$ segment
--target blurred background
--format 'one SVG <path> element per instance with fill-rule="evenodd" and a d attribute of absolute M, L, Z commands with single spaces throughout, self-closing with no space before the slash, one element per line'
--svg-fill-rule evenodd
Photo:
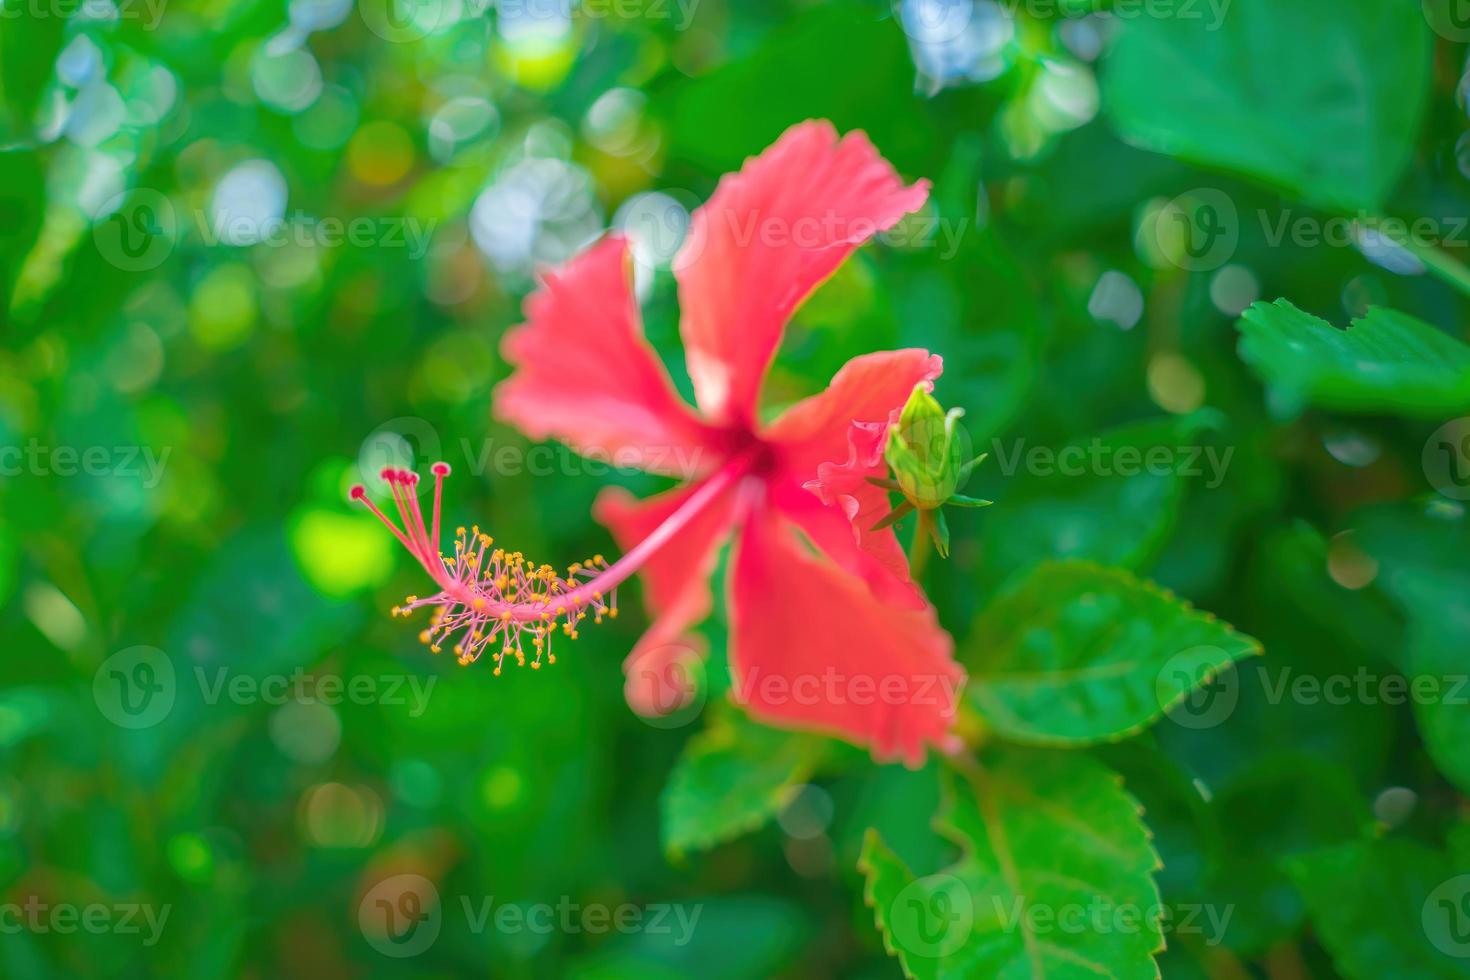
<path fill-rule="evenodd" d="M 1425 468 L 1420 450 L 1443 419 L 1331 414 L 1274 402 L 1236 352 L 1235 318 L 1254 301 L 1283 297 L 1338 325 L 1379 303 L 1408 311 L 1464 339 L 1464 296 L 1407 250 L 1356 230 L 1345 195 L 1302 193 L 1344 172 L 1379 191 L 1381 213 L 1430 216 L 1463 257 L 1470 168 L 1463 39 L 1434 33 L 1416 4 L 1380 4 L 1418 40 L 1412 86 L 1348 92 L 1346 115 L 1404 120 L 1392 137 L 1320 132 L 1295 184 L 1261 178 L 1251 153 L 1291 157 L 1279 131 L 1312 125 L 1278 104 L 1292 72 L 1256 74 L 1268 123 L 1240 122 L 1249 105 L 1199 102 L 1196 117 L 1248 150 L 1209 159 L 1127 120 L 1121 39 L 1149 21 L 1103 3 L 914 0 L 4 0 L 0 22 L 0 600 L 0 898 L 0 973 L 8 977 L 899 976 L 863 903 L 855 857 L 873 825 L 916 867 L 938 867 L 949 851 L 928 829 L 938 791 L 934 772 L 875 766 L 858 749 L 826 747 L 820 766 L 793 769 L 746 833 L 715 847 L 669 847 L 659 799 L 689 740 L 734 724 L 757 749 L 768 734 L 725 711 L 722 609 L 707 627 L 713 656 L 690 711 L 644 720 L 625 707 L 621 661 L 645 625 L 633 586 L 618 621 L 585 633 L 550 669 L 491 675 L 427 653 L 387 609 L 427 584 L 369 517 L 346 506 L 346 489 L 387 463 L 451 462 L 447 520 L 481 524 L 509 546 L 558 565 L 613 546 L 588 509 L 609 482 L 651 493 L 660 481 L 528 443 L 490 418 L 491 387 L 507 373 L 496 348 L 541 265 L 561 261 L 608 227 L 632 235 L 648 333 L 687 395 L 669 260 L 716 181 L 802 118 L 865 130 L 905 177 L 935 182 L 930 206 L 851 260 L 796 316 L 766 391 L 774 404 L 816 391 L 854 353 L 913 344 L 944 354 L 943 403 L 962 407 L 976 448 L 1057 447 L 1134 424 L 1131 439 L 1232 450 L 1220 474 L 1038 479 L 991 466 L 969 491 L 999 505 L 951 517 L 955 553 L 927 581 L 944 623 L 964 645 L 974 616 L 1002 581 L 1045 556 L 1082 554 L 1133 569 L 1228 619 L 1302 674 L 1393 662 L 1416 613 L 1386 582 L 1388 568 L 1463 575 L 1463 488 Z M 1247 684 L 1229 721 L 1205 731 L 1179 724 L 1101 751 L 1148 807 L 1166 899 L 1222 895 L 1238 909 L 1224 942 L 1198 955 L 1171 943 L 1163 976 L 1337 976 L 1279 862 L 1300 848 L 1351 838 L 1374 823 L 1437 839 L 1466 803 L 1428 761 L 1406 706 L 1275 703 Z M 1312 50 L 1339 10 L 1313 2 L 1275 22 L 1244 0 L 1235 9 L 1282 52 Z M 1142 58 L 1155 94 L 1167 101 L 1174 66 Z M 1382 60 L 1367 48 L 1336 48 L 1339 71 Z"/>

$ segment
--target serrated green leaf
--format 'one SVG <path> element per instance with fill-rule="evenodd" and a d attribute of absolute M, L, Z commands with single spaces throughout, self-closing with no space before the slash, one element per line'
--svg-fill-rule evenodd
<path fill-rule="evenodd" d="M 1310 405 L 1347 412 L 1385 412 L 1414 417 L 1439 417 L 1470 409 L 1470 347 L 1425 322 L 1392 310 L 1373 308 L 1344 331 L 1295 307 L 1284 298 L 1272 303 L 1258 302 L 1245 311 L 1239 322 L 1241 357 L 1270 388 L 1288 413 Z"/>
<path fill-rule="evenodd" d="M 1287 860 L 1286 868 L 1304 898 L 1320 941 L 1330 951 L 1337 969 L 1350 980 L 1381 980 L 1392 977 L 1411 977 L 1415 980 L 1453 980 L 1470 976 L 1470 875 L 1465 867 L 1451 865 L 1443 854 L 1406 839 L 1356 842 Z"/>
<path fill-rule="evenodd" d="M 1083 744 L 1116 740 L 1139 731 L 1235 661 L 1262 652 L 1256 640 L 1124 570 L 1082 562 L 1048 562 L 997 598 L 979 617 L 961 659 L 971 674 L 966 695 L 992 728 L 1008 738 L 1039 744 Z"/>
<path fill-rule="evenodd" d="M 1160 896 L 1152 875 L 1160 866 L 1136 801 L 1124 791 L 1119 776 L 1085 755 L 1009 748 L 992 755 L 983 766 L 963 761 L 964 776 L 946 771 L 943 806 L 935 828 L 962 848 L 961 860 L 938 873 L 919 878 L 870 830 L 858 866 L 866 877 L 865 896 L 889 952 L 897 956 L 907 977 L 925 979 L 1027 977 L 1035 980 L 1105 976 L 1125 980 L 1156 980 L 1159 974 L 1154 956 L 1163 949 Z"/>
<path fill-rule="evenodd" d="M 674 855 L 710 847 L 757 829 L 783 808 L 795 787 L 805 782 L 824 756 L 828 742 L 819 736 L 773 729 L 748 720 L 743 714 L 731 712 L 719 716 L 705 731 L 691 739 L 670 777 L 662 795 L 662 837 L 665 850 Z"/>
<path fill-rule="evenodd" d="M 1246 175 L 1287 190 L 1298 199 L 1321 206 L 1349 209 L 1380 207 L 1411 155 L 1429 88 L 1431 33 L 1416 4 L 1385 3 L 1380 0 L 1299 0 L 1288 5 L 1265 0 L 1238 0 L 1206 9 L 1203 4 L 1195 16 L 1126 18 L 1103 72 L 1104 109 L 1122 137 L 1138 145 L 1182 159 Z"/>

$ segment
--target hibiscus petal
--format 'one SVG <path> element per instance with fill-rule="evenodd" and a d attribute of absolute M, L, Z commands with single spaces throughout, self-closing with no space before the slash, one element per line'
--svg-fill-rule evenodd
<path fill-rule="evenodd" d="M 953 641 L 939 626 L 933 609 L 912 610 L 880 602 L 861 580 L 802 548 L 791 527 L 771 509 L 761 509 L 748 520 L 740 537 L 731 580 L 731 664 L 735 698 L 758 720 L 837 735 L 868 746 L 877 759 L 899 757 L 914 767 L 922 763 L 927 745 L 953 751 L 959 742 L 950 732 L 964 675 L 953 659 Z"/>
<path fill-rule="evenodd" d="M 791 481 L 771 482 L 768 491 L 770 503 L 803 532 L 819 550 L 843 568 L 863 579 L 880 600 L 912 608 L 923 608 L 928 602 L 910 575 L 908 558 L 891 527 L 874 528 L 891 510 L 887 492 L 867 482 L 867 474 L 883 475 L 882 464 L 867 468 L 823 463 L 822 478 L 803 485 Z M 886 432 L 886 425 L 876 427 Z"/>
<path fill-rule="evenodd" d="M 889 426 L 896 421 L 915 384 L 931 385 L 942 370 L 942 359 L 919 349 L 868 354 L 852 359 L 839 371 L 825 391 L 791 406 L 764 434 L 776 449 L 782 478 L 772 501 L 805 531 L 814 543 L 842 566 L 864 578 L 880 598 L 917 607 L 926 602 L 909 575 L 907 559 L 892 528 L 874 528 L 891 510 L 888 492 L 868 481 L 888 475 L 882 453 Z"/>
<path fill-rule="evenodd" d="M 734 492 L 731 488 L 702 510 L 674 539 L 654 553 L 642 568 L 643 595 L 652 623 L 624 662 L 626 699 L 634 710 L 647 716 L 665 715 L 681 706 L 677 699 L 693 693 L 686 681 L 689 662 L 703 657 L 704 643 L 689 629 L 707 617 L 712 605 L 710 581 L 720 548 L 734 520 Z M 594 504 L 594 517 L 608 529 L 625 551 L 647 536 L 694 493 L 698 486 L 691 484 L 640 501 L 622 488 L 606 488 Z"/>
<path fill-rule="evenodd" d="M 710 200 L 693 214 L 689 236 L 674 262 L 682 310 L 681 331 L 698 404 L 708 418 L 720 424 L 753 426 L 760 383 L 793 310 L 860 245 L 921 206 L 929 194 L 926 180 L 907 187 L 861 131 L 840 139 L 830 123 L 809 120 L 790 129 L 768 150 L 747 162 L 740 172 L 723 178 Z"/>
<path fill-rule="evenodd" d="M 665 369 L 643 335 L 639 311 L 630 285 L 627 241 L 611 235 L 544 277 L 542 286 L 524 303 L 526 322 L 508 331 L 501 344 L 502 355 L 519 369 L 495 389 L 495 414 L 533 439 L 557 438 L 586 455 L 602 454 L 613 463 L 686 478 L 705 472 L 717 461 L 719 439 L 676 394 Z"/>
<path fill-rule="evenodd" d="M 919 348 L 864 354 L 851 359 L 840 369 L 823 392 L 797 402 L 780 415 L 763 433 L 764 440 L 779 446 L 783 465 L 803 480 L 814 478 L 819 464 L 847 459 L 849 431 L 852 422 L 887 423 L 904 405 L 916 384 L 929 385 L 943 372 L 943 358 Z"/>

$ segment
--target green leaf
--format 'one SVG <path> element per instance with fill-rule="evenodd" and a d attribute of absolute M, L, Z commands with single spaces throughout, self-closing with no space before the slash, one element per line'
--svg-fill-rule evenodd
<path fill-rule="evenodd" d="M 996 466 L 990 473 L 1003 479 L 997 499 L 1005 518 L 985 521 L 982 551 L 986 558 L 981 577 L 987 586 L 995 583 L 1046 558 L 1080 558 L 1136 569 L 1155 555 L 1173 527 L 1186 482 L 1193 480 L 1211 488 L 1222 475 L 1233 450 L 1205 444 L 1202 432 L 1218 423 L 1216 412 L 1202 412 L 1190 416 L 1150 420 L 1121 427 L 1062 448 L 1030 445 L 1023 439 L 996 445 Z"/>
<path fill-rule="evenodd" d="M 794 788 L 807 781 L 825 752 L 827 741 L 821 737 L 769 728 L 748 720 L 743 714 L 732 712 L 718 716 L 708 729 L 691 739 L 668 781 L 662 797 L 662 837 L 665 850 L 672 855 L 703 849 L 735 838 L 760 827 L 786 804 Z"/>
<path fill-rule="evenodd" d="M 1012 739 L 1041 744 L 1082 744 L 1117 740 L 1139 731 L 1235 661 L 1262 652 L 1256 640 L 1124 570 L 1072 561 L 1045 563 L 995 600 L 979 617 L 962 659 L 972 675 L 966 694 L 993 729 Z"/>
<path fill-rule="evenodd" d="M 1305 900 L 1319 939 L 1332 955 L 1337 969 L 1350 980 L 1380 980 L 1391 977 L 1438 980 L 1470 977 L 1470 875 L 1457 872 L 1444 855 L 1409 840 L 1359 841 L 1288 860 L 1286 868 Z"/>
<path fill-rule="evenodd" d="M 1157 980 L 1156 954 L 1163 949 L 1160 897 L 1153 875 L 1160 865 L 1136 801 L 1124 791 L 1119 776 L 1085 755 L 1010 748 L 992 756 L 984 766 L 965 761 L 963 777 L 946 771 L 944 801 L 935 829 L 961 847 L 961 860 L 938 873 L 919 878 L 870 829 L 858 865 L 866 880 L 864 895 L 889 952 L 896 956 L 910 979 L 1028 977 L 1034 980 L 1104 976 L 1124 980 Z"/>
<path fill-rule="evenodd" d="M 1470 409 L 1470 347 L 1424 322 L 1395 311 L 1375 307 L 1344 331 L 1299 309 L 1283 298 L 1271 303 L 1258 302 L 1245 311 L 1238 324 L 1242 337 L 1239 353 L 1291 414 L 1308 405 L 1349 412 L 1389 413 L 1415 417 L 1441 417 Z"/>
<path fill-rule="evenodd" d="M 1411 156 L 1429 88 L 1431 53 L 1429 26 L 1414 5 L 1367 0 L 1299 0 L 1288 5 L 1265 0 L 1237 0 L 1190 16 L 1126 18 L 1104 72 L 1104 107 L 1115 128 L 1129 142 L 1186 160 L 1246 175 L 1284 189 L 1302 201 L 1330 208 L 1379 209 Z"/>

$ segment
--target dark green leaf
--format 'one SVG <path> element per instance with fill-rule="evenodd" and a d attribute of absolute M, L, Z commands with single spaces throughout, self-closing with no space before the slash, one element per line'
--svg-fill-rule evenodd
<path fill-rule="evenodd" d="M 1154 956 L 1163 949 L 1159 893 L 1152 876 L 1160 865 L 1136 801 L 1125 792 L 1117 775 L 1084 755 L 1009 749 L 980 764 L 961 763 L 967 774 L 946 773 L 944 803 L 935 828 L 961 848 L 961 860 L 937 873 L 919 878 L 870 830 L 859 865 L 866 878 L 865 896 L 889 951 L 898 958 L 910 978 L 1070 978 L 1095 975 L 1127 980 L 1157 980 Z"/>
<path fill-rule="evenodd" d="M 824 754 L 827 742 L 820 737 L 771 729 L 748 720 L 744 715 L 733 711 L 717 716 L 708 729 L 691 740 L 669 779 L 662 797 L 663 845 L 672 855 L 707 848 L 759 828 L 786 804 L 793 788 L 806 781 Z"/>
<path fill-rule="evenodd" d="M 990 726 L 1008 738 L 1037 743 L 1080 744 L 1120 739 L 1140 730 L 1239 659 L 1261 653 L 1258 642 L 1128 572 L 1083 562 L 1050 562 L 1042 565 L 994 601 L 979 617 L 962 658 L 972 676 L 966 694 Z"/>
<path fill-rule="evenodd" d="M 1304 898 L 1320 940 L 1332 954 L 1337 969 L 1350 980 L 1383 980 L 1391 977 L 1442 980 L 1470 977 L 1470 874 L 1448 863 L 1443 855 L 1410 840 L 1359 841 L 1289 860 L 1287 869 Z"/>
<path fill-rule="evenodd" d="M 1301 200 L 1331 208 L 1380 208 L 1409 160 L 1428 92 L 1431 32 L 1416 5 L 1364 0 L 1301 0 L 1285 5 L 1267 0 L 1235 0 L 1231 3 L 1195 6 L 1196 16 L 1138 16 L 1125 19 L 1104 73 L 1104 103 L 1109 117 L 1123 138 L 1152 150 L 1263 180 Z"/>

